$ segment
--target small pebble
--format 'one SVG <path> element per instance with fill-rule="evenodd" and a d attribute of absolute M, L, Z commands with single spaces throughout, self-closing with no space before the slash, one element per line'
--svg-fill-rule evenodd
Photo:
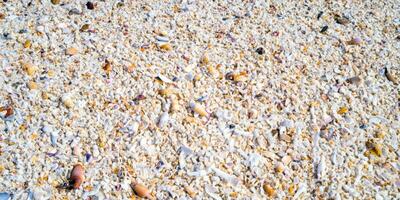
<path fill-rule="evenodd" d="M 134 191 L 136 195 L 142 198 L 144 198 L 151 199 L 151 200 L 155 199 L 151 194 L 148 188 L 146 187 L 142 184 L 134 182 L 134 183 L 131 184 L 131 186 Z"/>
<path fill-rule="evenodd" d="M 282 173 L 284 170 L 284 165 L 283 164 L 279 162 L 280 163 L 277 163 L 275 167 L 275 171 L 278 173 Z"/>
<path fill-rule="evenodd" d="M 352 84 L 356 84 L 356 85 L 360 84 L 361 80 L 362 79 L 357 76 L 356 76 L 349 78 L 345 81 Z"/>
<path fill-rule="evenodd" d="M 86 4 L 87 9 L 92 10 L 96 7 L 95 6 L 92 2 L 88 1 Z"/>
<path fill-rule="evenodd" d="M 33 81 L 29 81 L 27 85 L 30 90 L 34 90 L 38 88 L 38 87 L 37 83 Z"/>
<path fill-rule="evenodd" d="M 36 72 L 37 71 L 37 67 L 30 63 L 23 63 L 22 65 L 24 70 L 26 71 L 29 76 L 33 76 Z"/>
<path fill-rule="evenodd" d="M 259 53 L 257 54 L 261 55 L 265 54 L 265 51 L 263 47 L 260 47 L 256 49 L 256 53 Z"/>
<path fill-rule="evenodd" d="M 361 39 L 357 37 L 355 38 L 354 38 L 346 42 L 346 44 L 351 45 L 357 45 L 361 44 Z"/>
<path fill-rule="evenodd" d="M 266 194 L 270 197 L 274 197 L 276 193 L 272 186 L 268 185 L 270 184 L 264 183 L 263 185 L 263 189 Z"/>
<path fill-rule="evenodd" d="M 60 4 L 60 0 L 51 0 L 51 3 L 55 5 L 56 5 Z"/>
<path fill-rule="evenodd" d="M 171 51 L 172 50 L 172 46 L 168 43 L 164 43 L 160 45 L 160 49 L 166 51 Z"/>
<path fill-rule="evenodd" d="M 72 56 L 77 54 L 78 52 L 78 50 L 76 48 L 72 47 L 68 48 L 67 48 L 65 52 L 67 54 L 65 55 L 69 55 Z"/>
<path fill-rule="evenodd" d="M 339 15 L 336 14 L 334 17 L 334 19 L 336 22 L 337 23 L 342 25 L 346 25 L 350 23 L 350 21 L 347 17 L 343 17 Z"/>
<path fill-rule="evenodd" d="M 388 68 L 385 68 L 385 75 L 387 79 L 395 84 L 397 84 L 397 81 L 394 75 L 391 74 Z"/>
<path fill-rule="evenodd" d="M 89 24 L 85 24 L 81 26 L 80 31 L 83 32 L 88 31 L 90 26 Z"/>
<path fill-rule="evenodd" d="M 30 48 L 31 46 L 31 41 L 29 40 L 27 40 L 25 41 L 23 46 L 25 47 L 23 48 Z"/>
<path fill-rule="evenodd" d="M 320 33 L 324 33 L 328 30 L 328 26 L 323 26 L 320 32 Z"/>
<path fill-rule="evenodd" d="M 208 116 L 208 114 L 203 106 L 194 102 L 191 102 L 189 105 L 192 110 L 196 113 L 203 117 L 204 116 Z"/>

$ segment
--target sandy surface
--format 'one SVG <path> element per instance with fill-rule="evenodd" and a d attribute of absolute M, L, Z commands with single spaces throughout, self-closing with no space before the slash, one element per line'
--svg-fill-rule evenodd
<path fill-rule="evenodd" d="M 139 196 L 156 199 L 308 199 L 400 199 L 399 129 L 400 13 L 399 1 L 269 1 L 265 4 L 261 1 L 96 1 L 90 2 L 79 0 L 1 0 L 0 9 L 0 199 L 135 199 Z M 77 163 L 83 167 L 83 173 L 75 171 L 71 174 L 71 170 Z M 83 182 L 71 188 L 77 175 Z"/>

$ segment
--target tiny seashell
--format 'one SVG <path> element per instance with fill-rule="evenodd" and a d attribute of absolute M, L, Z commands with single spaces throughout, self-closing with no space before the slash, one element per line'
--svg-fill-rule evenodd
<path fill-rule="evenodd" d="M 38 70 L 37 67 L 30 63 L 22 63 L 23 68 L 27 73 L 29 76 L 33 76 L 36 72 Z"/>
<path fill-rule="evenodd" d="M 72 108 L 74 105 L 74 103 L 70 95 L 68 94 L 66 94 L 62 96 L 61 100 L 64 105 L 68 108 Z"/>
<path fill-rule="evenodd" d="M 169 119 L 169 115 L 168 112 L 164 112 L 160 117 L 158 124 L 159 127 L 161 128 L 167 124 Z"/>
<path fill-rule="evenodd" d="M 239 183 L 239 179 L 236 177 L 232 175 L 230 175 L 214 167 L 212 167 L 212 169 L 215 173 L 218 176 L 222 178 L 228 182 L 229 183 L 235 186 Z"/>
<path fill-rule="evenodd" d="M 361 44 L 362 40 L 360 38 L 356 37 L 357 38 L 354 38 L 346 42 L 346 44 L 351 45 L 357 45 Z"/>
<path fill-rule="evenodd" d="M 388 68 L 385 68 L 385 75 L 387 79 L 395 84 L 397 84 L 397 80 L 396 80 L 395 76 L 394 76 L 389 72 Z"/>
<path fill-rule="evenodd" d="M 184 188 L 187 194 L 192 198 L 194 198 L 196 196 L 196 192 L 189 186 L 185 186 Z"/>
<path fill-rule="evenodd" d="M 53 131 L 50 135 L 51 144 L 54 146 L 57 145 L 58 135 L 58 133 Z"/>
<path fill-rule="evenodd" d="M 263 184 L 263 189 L 266 194 L 270 197 L 276 196 L 275 195 L 276 193 L 273 187 L 270 185 L 266 183 Z"/>
<path fill-rule="evenodd" d="M 168 42 L 169 40 L 169 38 L 164 36 L 156 36 L 156 39 L 161 42 Z"/>
<path fill-rule="evenodd" d="M 156 76 L 162 81 L 166 83 L 173 83 L 173 81 L 166 77 L 167 76 L 161 75 Z"/>
<path fill-rule="evenodd" d="M 171 44 L 167 43 L 161 43 L 163 44 L 159 44 L 159 48 L 162 50 L 167 51 L 171 51 L 172 49 L 172 48 Z"/>
<path fill-rule="evenodd" d="M 190 107 L 193 111 L 201 116 L 208 116 L 208 114 L 203 106 L 194 102 L 190 102 L 189 107 L 190 105 Z"/>
<path fill-rule="evenodd" d="M 348 78 L 346 81 L 349 83 L 358 85 L 359 83 L 360 85 L 361 79 L 361 78 L 357 76 L 353 76 L 355 77 Z"/>
<path fill-rule="evenodd" d="M 151 194 L 149 189 L 142 184 L 135 182 L 130 184 L 132 185 L 131 186 L 135 193 L 137 195 L 142 198 L 155 199 Z"/>
<path fill-rule="evenodd" d="M 280 163 L 277 163 L 275 167 L 275 171 L 278 173 L 282 173 L 284 170 L 284 165 L 283 164 L 279 162 Z"/>
<path fill-rule="evenodd" d="M 82 165 L 80 164 L 75 164 L 71 172 L 69 180 L 70 182 L 70 186 L 74 189 L 78 189 L 83 182 L 84 180 L 84 170 Z"/>
<path fill-rule="evenodd" d="M 67 48 L 65 52 L 67 54 L 65 55 L 69 55 L 72 56 L 77 54 L 78 53 L 78 49 L 77 49 L 73 47 L 69 47 L 71 48 Z"/>

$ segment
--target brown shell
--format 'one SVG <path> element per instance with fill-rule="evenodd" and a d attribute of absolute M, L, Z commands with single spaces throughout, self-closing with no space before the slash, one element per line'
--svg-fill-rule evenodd
<path fill-rule="evenodd" d="M 75 164 L 73 168 L 70 175 L 70 185 L 71 185 L 73 189 L 78 189 L 84 180 L 84 170 L 82 165 L 80 164 Z"/>
<path fill-rule="evenodd" d="M 142 198 L 154 199 L 152 198 L 154 197 L 152 197 L 150 192 L 147 187 L 146 188 L 143 184 L 137 183 L 132 183 L 131 186 L 135 193 L 137 195 Z"/>

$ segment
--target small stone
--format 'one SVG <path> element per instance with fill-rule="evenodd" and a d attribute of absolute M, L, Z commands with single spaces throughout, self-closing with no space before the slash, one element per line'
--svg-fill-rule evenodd
<path fill-rule="evenodd" d="M 328 30 L 328 26 L 323 26 L 320 32 L 320 33 L 324 33 Z"/>
<path fill-rule="evenodd" d="M 260 47 L 256 49 L 256 53 L 260 54 L 258 55 L 262 55 L 266 52 L 265 51 L 263 47 Z"/>
<path fill-rule="evenodd" d="M 351 45 L 357 45 L 361 44 L 361 39 L 357 37 L 355 38 L 354 38 L 346 42 L 346 44 Z"/>
<path fill-rule="evenodd" d="M 90 25 L 89 24 L 86 24 L 82 25 L 82 27 L 80 29 L 81 32 L 85 32 L 85 31 L 89 30 Z"/>
<path fill-rule="evenodd" d="M 38 88 L 37 82 L 36 84 L 34 81 L 29 81 L 27 85 L 29 89 L 33 90 Z"/>
<path fill-rule="evenodd" d="M 69 56 L 75 55 L 79 52 L 78 51 L 76 48 L 72 47 L 68 48 L 67 48 L 65 53 L 67 54 L 65 55 L 71 55 Z"/>
<path fill-rule="evenodd" d="M 395 84 L 397 84 L 397 80 L 396 80 L 395 76 L 392 75 L 388 69 L 389 68 L 385 68 L 385 75 L 387 79 Z"/>
<path fill-rule="evenodd" d="M 344 107 L 340 107 L 340 109 L 336 112 L 341 115 L 342 115 L 348 112 L 348 108 Z"/>
<path fill-rule="evenodd" d="M 23 48 L 30 48 L 31 46 L 31 41 L 29 40 L 27 40 L 25 41 L 23 46 L 25 47 Z"/>
<path fill-rule="evenodd" d="M 86 3 L 86 5 L 87 9 L 92 10 L 95 8 L 95 5 L 91 2 L 90 1 Z"/>
<path fill-rule="evenodd" d="M 172 47 L 169 43 L 165 43 L 160 45 L 160 49 L 166 51 L 171 51 L 172 49 Z"/>
<path fill-rule="evenodd" d="M 273 187 L 268 184 L 264 183 L 266 184 L 263 184 L 263 189 L 266 194 L 270 197 L 276 196 L 275 195 L 276 193 Z"/>
<path fill-rule="evenodd" d="M 51 2 L 53 5 L 57 5 L 60 4 L 60 0 L 51 0 Z"/>
<path fill-rule="evenodd" d="M 345 81 L 352 84 L 356 84 L 356 85 L 360 84 L 361 80 L 362 79 L 357 76 L 356 76 L 349 78 Z"/>
<path fill-rule="evenodd" d="M 350 23 L 350 21 L 347 17 L 343 17 L 339 15 L 336 14 L 334 17 L 334 19 L 336 22 L 337 23 L 342 25 L 346 25 Z"/>
<path fill-rule="evenodd" d="M 2 13 L 0 13 L 0 20 L 5 19 L 5 15 Z"/>
<path fill-rule="evenodd" d="M 29 76 L 33 76 L 36 72 L 37 71 L 37 67 L 30 63 L 22 63 L 23 68 L 27 73 Z"/>
<path fill-rule="evenodd" d="M 107 60 L 104 66 L 103 65 L 103 70 L 104 70 L 108 73 L 110 73 L 112 71 L 112 67 L 110 62 L 108 61 Z"/>
<path fill-rule="evenodd" d="M 61 100 L 66 107 L 68 108 L 72 108 L 74 105 L 74 103 L 71 97 L 69 96 L 71 95 L 65 94 L 61 99 Z"/>
<path fill-rule="evenodd" d="M 275 171 L 278 173 L 282 173 L 284 170 L 284 165 L 282 163 L 278 163 L 277 165 L 276 163 Z"/>

